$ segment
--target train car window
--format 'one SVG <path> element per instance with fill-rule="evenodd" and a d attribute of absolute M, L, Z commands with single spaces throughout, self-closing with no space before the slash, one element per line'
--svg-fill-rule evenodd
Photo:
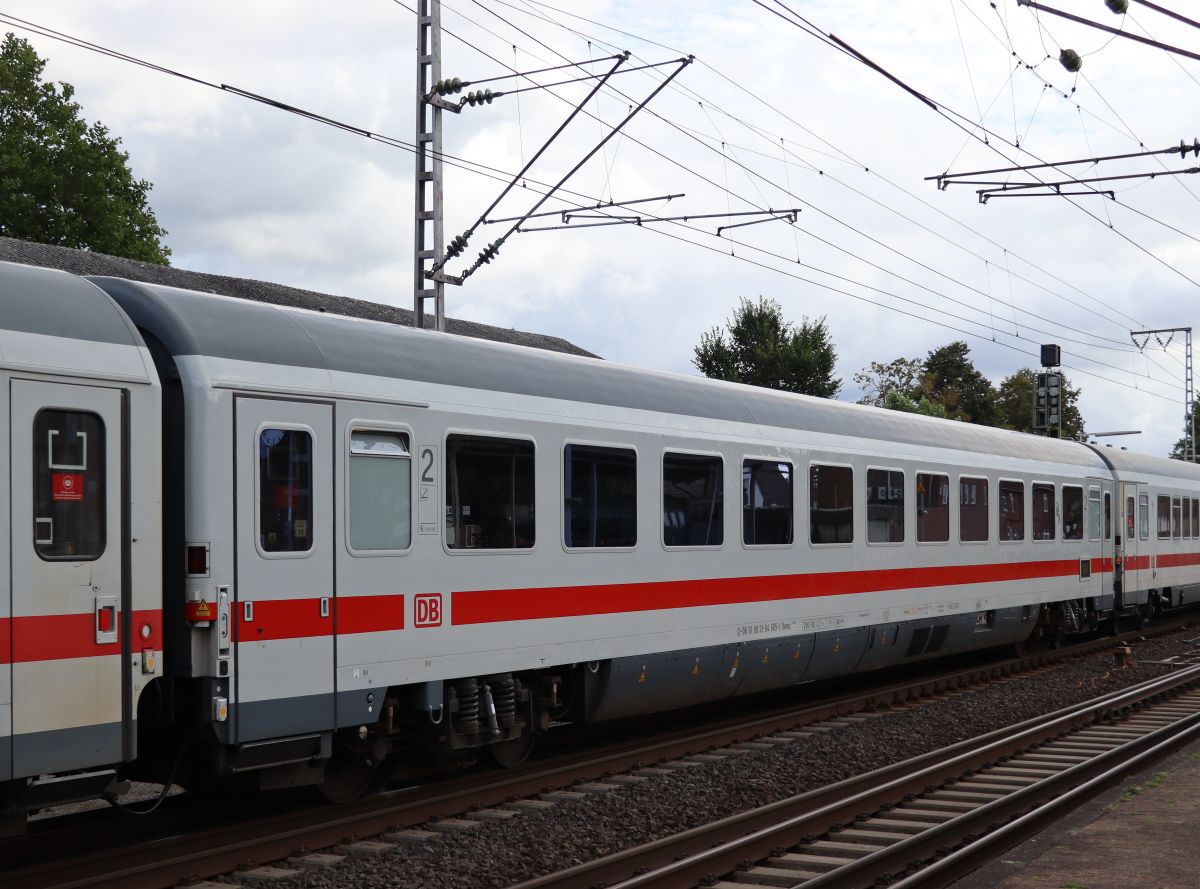
<path fill-rule="evenodd" d="M 47 409 L 38 412 L 33 422 L 33 484 L 34 548 L 41 559 L 49 561 L 61 560 L 86 561 L 99 558 L 106 548 L 106 484 L 105 425 L 98 415 L 88 412 Z"/>
<path fill-rule="evenodd" d="M 1192 537 L 1191 518 L 1191 499 L 1185 497 L 1182 501 L 1182 538 L 1187 539 Z"/>
<path fill-rule="evenodd" d="M 1024 541 L 1025 533 L 1024 483 L 1015 481 L 1000 481 L 998 489 L 999 497 L 999 536 L 1001 541 Z"/>
<path fill-rule="evenodd" d="M 1088 524 L 1088 538 L 1092 541 L 1099 541 L 1101 532 L 1101 503 L 1100 488 L 1090 486 L 1088 494 L 1088 508 L 1087 512 Z"/>
<path fill-rule="evenodd" d="M 452 434 L 446 440 L 447 483 L 446 488 L 446 546 L 451 549 L 527 549 L 535 545 L 535 501 L 534 444 L 530 441 Z"/>
<path fill-rule="evenodd" d="M 1146 541 L 1149 537 L 1150 521 L 1149 495 L 1144 493 L 1139 495 L 1139 538 Z"/>
<path fill-rule="evenodd" d="M 949 516 L 950 512 L 949 497 L 949 479 L 947 475 L 924 473 L 916 473 L 916 493 L 917 515 L 916 530 L 918 542 L 945 542 L 949 540 Z"/>
<path fill-rule="evenodd" d="M 1112 503 L 1111 492 L 1104 492 L 1104 516 L 1103 535 L 1105 540 L 1110 540 L 1112 536 Z"/>
<path fill-rule="evenodd" d="M 989 539 L 988 488 L 988 479 L 964 477 L 959 479 L 960 495 L 960 542 L 984 542 Z"/>
<path fill-rule="evenodd" d="M 1083 487 L 1064 485 L 1062 489 L 1063 510 L 1062 517 L 1063 540 L 1083 540 Z"/>
<path fill-rule="evenodd" d="M 1135 502 L 1134 497 L 1130 496 L 1126 500 L 1125 518 L 1126 524 L 1126 528 L 1125 533 L 1127 541 L 1135 538 Z"/>
<path fill-rule="evenodd" d="M 723 462 L 721 457 L 673 453 L 663 455 L 663 543 L 668 546 L 720 546 L 723 542 Z"/>
<path fill-rule="evenodd" d="M 411 460 L 408 434 L 396 432 L 369 431 L 356 429 L 351 432 L 349 466 L 348 511 L 348 533 L 350 549 L 357 551 L 393 551 L 407 549 L 411 542 Z"/>
<path fill-rule="evenodd" d="M 1192 531 L 1192 538 L 1200 538 L 1200 499 L 1194 498 L 1191 501 Z"/>
<path fill-rule="evenodd" d="M 810 468 L 810 539 L 813 544 L 853 543 L 853 470 L 849 467 L 812 464 Z"/>
<path fill-rule="evenodd" d="M 867 539 L 869 543 L 902 543 L 905 539 L 904 490 L 904 472 L 897 470 L 867 469 Z"/>
<path fill-rule="evenodd" d="M 747 545 L 781 545 L 793 543 L 793 468 L 790 463 L 770 460 L 748 460 L 743 460 L 743 542 Z"/>
<path fill-rule="evenodd" d="M 1171 531 L 1171 510 L 1170 497 L 1166 495 L 1159 495 L 1157 499 L 1157 535 L 1159 539 L 1169 539 Z"/>
<path fill-rule="evenodd" d="M 632 547 L 637 543 L 636 453 L 633 449 L 567 444 L 564 449 L 564 545 L 571 548 L 595 548 Z"/>
<path fill-rule="evenodd" d="M 1055 540 L 1055 489 L 1053 484 L 1043 483 L 1033 483 L 1032 488 L 1032 540 Z"/>
<path fill-rule="evenodd" d="M 1179 540 L 1181 536 L 1181 501 L 1180 497 L 1172 497 L 1172 537 Z"/>
<path fill-rule="evenodd" d="M 261 549 L 265 552 L 305 552 L 311 550 L 313 538 L 313 486 L 312 465 L 313 447 L 311 433 L 302 430 L 266 428 L 259 431 L 259 532 Z"/>

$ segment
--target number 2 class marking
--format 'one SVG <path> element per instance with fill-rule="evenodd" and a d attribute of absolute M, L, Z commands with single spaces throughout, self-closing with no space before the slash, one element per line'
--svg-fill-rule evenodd
<path fill-rule="evenodd" d="M 434 458 L 434 453 L 432 448 L 424 448 L 421 452 L 421 459 L 424 463 L 421 473 L 420 479 L 422 483 L 431 484 L 435 482 L 433 474 Z"/>

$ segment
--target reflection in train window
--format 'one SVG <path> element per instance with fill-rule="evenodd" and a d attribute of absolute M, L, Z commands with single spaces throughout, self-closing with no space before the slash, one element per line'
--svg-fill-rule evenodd
<path fill-rule="evenodd" d="M 592 548 L 631 547 L 636 544 L 637 519 L 636 472 L 636 452 L 631 449 L 567 444 L 564 450 L 564 544 L 568 547 Z"/>
<path fill-rule="evenodd" d="M 1150 521 L 1149 494 L 1144 493 L 1139 495 L 1139 538 L 1146 541 L 1149 537 Z"/>
<path fill-rule="evenodd" d="M 851 543 L 853 539 L 853 470 L 849 467 L 812 464 L 810 468 L 810 541 L 815 544 Z"/>
<path fill-rule="evenodd" d="M 1041 483 L 1034 483 L 1032 487 L 1032 540 L 1055 540 L 1055 492 L 1053 484 Z"/>
<path fill-rule="evenodd" d="M 1167 495 L 1159 495 L 1157 499 L 1157 535 L 1159 539 L 1169 539 L 1171 532 L 1171 508 L 1170 497 Z"/>
<path fill-rule="evenodd" d="M 1125 514 L 1126 528 L 1124 533 L 1127 541 L 1135 539 L 1135 501 L 1133 496 L 1127 496 L 1126 501 Z"/>
<path fill-rule="evenodd" d="M 348 529 L 350 548 L 357 551 L 390 551 L 407 549 L 411 541 L 411 465 L 408 435 L 396 432 L 367 431 L 355 429 L 351 434 L 349 466 Z"/>
<path fill-rule="evenodd" d="M 984 478 L 964 477 L 959 479 L 960 495 L 960 542 L 982 542 L 989 540 L 988 489 L 988 480 Z"/>
<path fill-rule="evenodd" d="M 313 533 L 312 435 L 307 431 L 266 427 L 259 432 L 259 532 L 261 549 L 265 552 L 305 552 L 312 549 Z"/>
<path fill-rule="evenodd" d="M 1083 540 L 1083 488 L 1078 486 L 1064 485 L 1062 489 L 1062 523 L 1064 540 Z"/>
<path fill-rule="evenodd" d="M 904 488 L 904 473 L 898 470 L 878 469 L 867 469 L 867 543 L 902 543 L 905 539 Z"/>
<path fill-rule="evenodd" d="M 792 465 L 787 462 L 748 459 L 743 461 L 743 542 L 747 545 L 782 545 L 791 543 L 793 532 L 793 496 Z"/>
<path fill-rule="evenodd" d="M 998 486 L 999 506 L 999 540 L 1004 541 L 1019 541 L 1025 538 L 1024 483 L 1017 481 L 1000 481 Z"/>
<path fill-rule="evenodd" d="M 1181 536 L 1181 500 L 1179 496 L 1172 498 L 1172 537 L 1178 540 Z"/>
<path fill-rule="evenodd" d="M 452 549 L 524 549 L 533 547 L 535 538 L 534 493 L 534 444 L 529 441 L 454 434 L 446 436 L 447 483 L 446 488 L 446 546 Z"/>
<path fill-rule="evenodd" d="M 917 532 L 917 542 L 945 542 L 949 540 L 949 476 L 939 474 L 917 473 L 916 478 Z"/>
<path fill-rule="evenodd" d="M 663 457 L 663 543 L 668 546 L 720 546 L 723 541 L 723 469 L 722 458 L 718 456 L 666 453 Z"/>
<path fill-rule="evenodd" d="M 104 423 L 98 415 L 88 412 L 45 409 L 38 412 L 33 423 L 33 545 L 41 559 L 83 561 L 98 559 L 105 550 L 106 540 L 105 480 L 106 464 Z"/>

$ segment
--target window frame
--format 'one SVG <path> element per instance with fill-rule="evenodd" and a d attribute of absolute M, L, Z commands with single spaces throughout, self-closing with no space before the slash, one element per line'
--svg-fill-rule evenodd
<path fill-rule="evenodd" d="M 1157 539 L 1162 540 L 1171 540 L 1171 495 L 1160 493 L 1156 495 L 1156 527 Z M 1167 506 L 1167 512 L 1166 531 L 1164 532 L 1161 527 L 1161 508 L 1165 499 Z"/>
<path fill-rule="evenodd" d="M 958 520 L 958 544 L 963 545 L 985 545 L 991 542 L 992 519 L 993 515 L 992 508 L 992 499 L 990 487 L 991 479 L 984 475 L 970 475 L 960 474 L 956 477 L 959 492 L 958 499 L 959 503 Z M 961 487 L 963 480 L 982 481 L 987 492 L 988 503 L 986 509 L 987 534 L 983 540 L 964 540 L 962 536 L 962 510 L 963 504 Z"/>
<path fill-rule="evenodd" d="M 79 563 L 100 561 L 108 551 L 110 542 L 109 534 L 110 480 L 109 425 L 105 418 L 98 410 L 73 407 L 59 407 L 52 405 L 43 405 L 34 414 L 30 428 L 32 433 L 30 489 L 31 493 L 30 518 L 34 533 L 30 545 L 38 559 L 47 563 L 75 562 Z M 40 470 L 37 464 L 38 450 L 37 436 L 39 419 L 47 412 L 68 413 L 94 417 L 99 426 L 103 464 L 101 468 L 101 501 L 99 515 L 101 524 L 100 545 L 98 552 L 93 555 L 70 554 L 54 556 L 45 555 L 40 548 L 46 543 L 39 541 L 38 532 L 38 500 L 39 494 L 37 477 Z M 66 469 L 73 473 L 90 471 L 85 462 L 82 470 L 77 466 L 53 465 L 53 450 L 47 445 L 47 471 L 53 479 L 54 470 Z"/>
<path fill-rule="evenodd" d="M 851 463 L 813 459 L 808 462 L 805 472 L 805 511 L 808 515 L 806 539 L 810 548 L 815 548 L 819 550 L 830 548 L 853 548 L 856 544 L 856 527 L 854 510 L 855 466 Z M 814 466 L 849 469 L 851 476 L 851 493 L 850 497 L 851 511 L 851 540 L 843 542 L 821 543 L 813 543 L 812 538 L 812 531 L 811 512 L 812 508 L 811 487 L 811 471 Z"/>
<path fill-rule="evenodd" d="M 539 450 L 536 438 L 530 434 L 498 432 L 494 429 L 484 430 L 473 428 L 451 427 L 444 431 L 441 440 L 439 498 L 439 535 L 444 553 L 454 556 L 504 556 L 529 555 L 536 551 L 541 536 L 538 517 L 538 460 Z M 447 540 L 445 521 L 445 509 L 450 490 L 449 457 L 448 441 L 451 436 L 462 436 L 495 439 L 505 441 L 524 441 L 533 445 L 534 513 L 534 540 L 532 546 L 524 548 L 483 548 L 449 547 Z"/>
<path fill-rule="evenodd" d="M 1181 519 L 1182 515 L 1181 510 L 1182 499 L 1180 495 L 1171 495 L 1171 539 L 1177 540 L 1182 539 L 1181 528 L 1182 530 L 1182 523 Z"/>
<path fill-rule="evenodd" d="M 1150 494 L 1146 491 L 1138 492 L 1138 540 L 1149 540 L 1151 524 L 1150 519 Z M 1143 507 L 1144 511 L 1145 520 L 1143 523 Z"/>
<path fill-rule="evenodd" d="M 1055 482 L 1048 480 L 1033 480 L 1030 484 L 1029 496 L 1030 502 L 1030 522 L 1028 539 L 1035 543 L 1049 544 L 1058 542 L 1059 538 L 1061 518 L 1059 486 Z M 1048 538 L 1038 538 L 1034 536 L 1034 523 L 1033 519 L 1035 507 L 1034 498 L 1039 487 L 1043 489 L 1049 488 L 1051 495 L 1051 503 L 1052 507 L 1050 525 L 1052 536 Z"/>
<path fill-rule="evenodd" d="M 346 422 L 344 443 L 345 467 L 343 477 L 344 485 L 342 498 L 344 507 L 344 543 L 348 554 L 356 558 L 372 558 L 406 556 L 412 552 L 415 539 L 418 535 L 416 511 L 419 487 L 418 482 L 415 436 L 411 427 L 401 423 L 363 419 L 351 419 Z M 351 542 L 351 486 L 350 482 L 351 462 L 356 455 L 351 451 L 354 432 L 389 434 L 400 434 L 407 437 L 409 453 L 410 497 L 409 509 L 410 531 L 408 547 L 401 549 L 377 550 L 359 550 L 354 548 Z M 444 466 L 438 469 L 444 473 Z M 398 459 L 381 457 L 379 459 Z"/>
<path fill-rule="evenodd" d="M 665 552 L 683 552 L 696 551 L 709 552 L 723 549 L 728 535 L 729 510 L 728 506 L 727 475 L 724 471 L 726 462 L 724 453 L 717 451 L 678 447 L 665 446 L 661 449 L 657 463 L 657 513 L 660 545 Z M 665 477 L 665 459 L 668 454 L 685 456 L 714 457 L 721 461 L 721 487 L 722 509 L 721 542 L 717 544 L 689 545 L 670 545 L 666 543 L 666 526 L 663 520 L 666 494 Z M 737 504 L 740 513 L 741 494 L 739 473 L 739 482 Z"/>
<path fill-rule="evenodd" d="M 1200 498 L 1194 497 L 1192 499 L 1192 539 L 1200 538 Z"/>
<path fill-rule="evenodd" d="M 1027 482 L 1023 479 L 1008 477 L 998 477 L 997 482 L 996 513 L 998 542 L 1003 545 L 1021 545 L 1029 542 L 1029 495 Z M 1023 536 L 1018 539 L 1005 539 L 1001 534 L 1001 487 L 1004 483 L 1017 484 L 1021 486 L 1022 494 L 1022 528 Z"/>
<path fill-rule="evenodd" d="M 1064 483 L 1059 487 L 1058 500 L 1058 505 L 1060 512 L 1057 522 L 1061 542 L 1074 544 L 1088 541 L 1086 522 L 1087 517 L 1086 513 L 1088 489 L 1085 482 L 1077 483 Z M 1066 492 L 1068 488 L 1079 493 L 1079 514 L 1076 519 L 1078 530 L 1078 536 L 1068 536 L 1064 523 L 1066 518 L 1067 502 Z"/>
<path fill-rule="evenodd" d="M 1182 528 L 1182 539 L 1192 539 L 1191 514 L 1191 498 L 1188 496 L 1182 496 L 1181 522 Z"/>
<path fill-rule="evenodd" d="M 312 558 L 317 549 L 317 526 L 319 519 L 317 507 L 317 465 L 318 438 L 313 426 L 301 422 L 269 421 L 262 422 L 255 427 L 253 440 L 254 444 L 254 491 L 252 507 L 254 514 L 254 541 L 257 552 L 263 558 L 272 560 L 303 559 Z M 261 500 L 262 480 L 261 476 L 262 460 L 258 453 L 262 432 L 268 429 L 305 432 L 309 435 L 311 443 L 311 484 L 310 501 L 312 505 L 312 527 L 309 535 L 310 547 L 305 550 L 277 551 L 265 550 L 262 546 L 262 513 Z"/>
<path fill-rule="evenodd" d="M 741 479 L 744 475 L 746 461 L 786 464 L 790 467 L 791 502 L 790 507 L 791 542 L 787 543 L 761 544 L 746 544 L 745 539 L 745 529 L 744 504 L 739 507 L 739 540 L 743 548 L 749 550 L 772 550 L 789 549 L 795 545 L 797 537 L 797 501 L 796 470 L 795 461 L 790 457 L 759 456 L 752 454 L 743 454 L 739 462 L 739 495 L 741 491 Z"/>
<path fill-rule="evenodd" d="M 919 546 L 944 546 L 949 544 L 952 538 L 951 529 L 951 518 L 954 504 L 951 489 L 949 472 L 916 470 L 913 474 L 914 482 L 914 495 L 913 499 L 914 511 L 914 541 Z M 919 494 L 916 488 L 920 481 L 921 476 L 945 479 L 947 490 L 946 519 L 947 525 L 946 532 L 947 536 L 945 540 L 922 540 L 920 536 Z"/>
<path fill-rule="evenodd" d="M 1086 519 L 1085 538 L 1089 543 L 1099 543 L 1103 538 L 1103 493 L 1101 485 L 1089 485 L 1086 489 L 1085 514 Z M 1092 510 L 1095 510 L 1094 522 L 1097 536 L 1092 537 L 1092 529 L 1093 519 Z"/>
<path fill-rule="evenodd" d="M 908 543 L 909 539 L 907 535 L 908 524 L 907 470 L 896 467 L 869 465 L 864 468 L 864 482 L 863 491 L 864 497 L 865 545 L 875 547 L 902 547 Z M 903 536 L 900 541 L 871 541 L 870 536 L 870 523 L 869 512 L 871 505 L 869 498 L 870 487 L 869 480 L 869 475 L 871 471 L 894 472 L 899 473 L 902 479 L 901 488 L 903 498 L 901 512 L 903 520 L 902 524 Z M 818 544 L 823 547 L 837 544 Z M 811 478 L 808 483 L 811 487 Z M 811 534 L 809 538 L 811 544 Z"/>
<path fill-rule="evenodd" d="M 641 519 L 643 511 L 641 507 L 642 491 L 641 477 L 642 465 L 640 449 L 635 445 L 577 438 L 564 438 L 559 456 L 559 474 L 558 501 L 559 505 L 558 518 L 558 538 L 563 551 L 567 553 L 628 553 L 636 550 L 642 537 Z M 631 451 L 634 456 L 634 470 L 635 492 L 634 502 L 635 514 L 635 541 L 632 546 L 610 547 L 573 547 L 567 545 L 565 536 L 566 528 L 564 511 L 566 492 L 566 450 L 568 446 Z M 535 451 L 535 471 L 536 469 L 536 449 Z"/>

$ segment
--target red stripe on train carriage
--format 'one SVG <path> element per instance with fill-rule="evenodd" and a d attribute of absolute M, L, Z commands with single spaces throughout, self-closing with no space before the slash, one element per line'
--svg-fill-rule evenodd
<path fill-rule="evenodd" d="M 96 643 L 96 614 L 90 611 L 80 614 L 24 616 L 0 619 L 0 664 L 19 663 L 116 655 L 121 653 L 120 635 L 122 622 L 117 621 L 118 641 L 109 643 Z M 145 648 L 162 649 L 162 620 L 160 610 L 140 610 L 132 613 L 133 649 Z M 142 627 L 150 627 L 148 636 L 142 636 Z"/>
<path fill-rule="evenodd" d="M 392 595 L 348 596 L 330 600 L 330 614 L 321 616 L 321 598 L 277 600 L 253 600 L 251 608 L 251 619 L 247 622 L 244 604 L 237 604 L 238 642 L 248 642 L 326 636 L 332 636 L 334 631 L 333 613 L 335 609 L 338 635 L 399 630 L 405 627 L 404 594 Z"/>
<path fill-rule="evenodd" d="M 1195 565 L 1200 565 L 1200 553 L 1166 553 L 1157 556 L 1157 564 L 1159 569 L 1170 567 L 1181 567 Z"/>

